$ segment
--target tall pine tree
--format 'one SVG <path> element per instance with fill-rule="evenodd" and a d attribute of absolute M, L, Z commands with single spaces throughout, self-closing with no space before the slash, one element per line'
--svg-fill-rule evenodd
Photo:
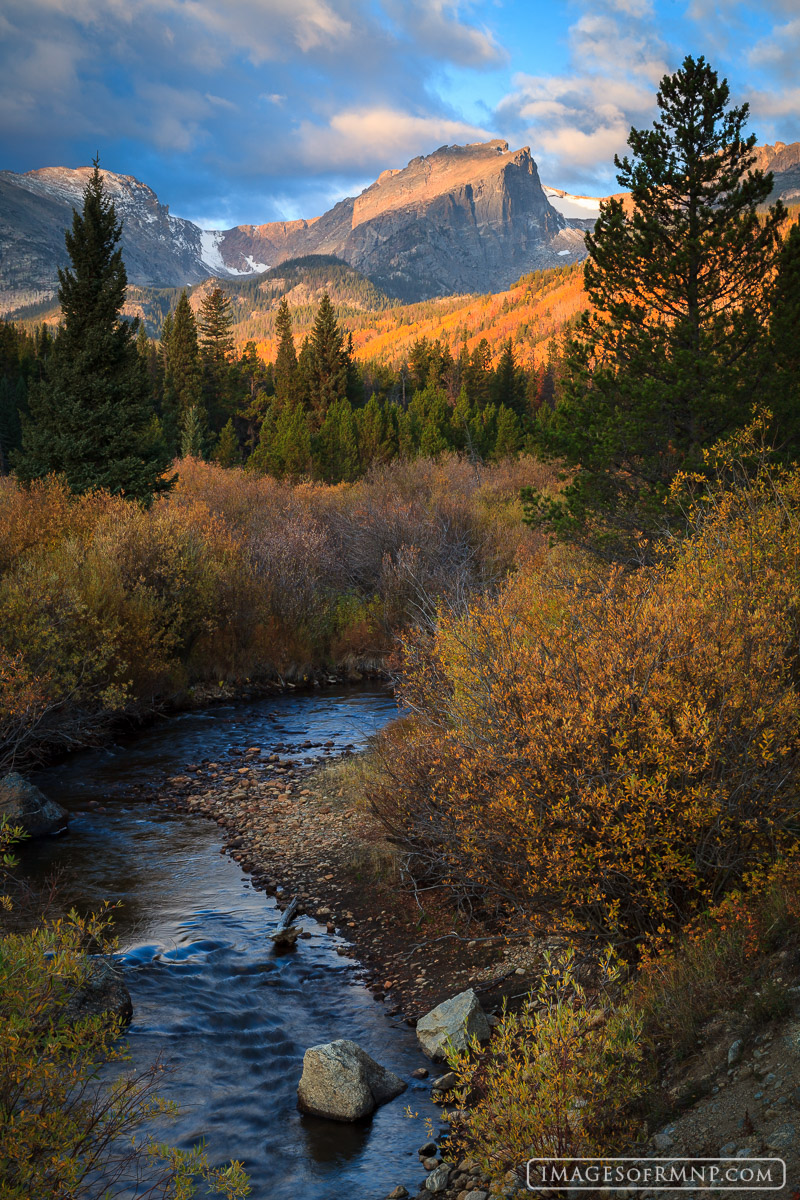
<path fill-rule="evenodd" d="M 767 317 L 770 278 L 776 266 L 785 211 L 779 202 L 763 217 L 758 210 L 771 193 L 772 177 L 753 169 L 755 137 L 743 135 L 749 106 L 729 108 L 729 88 L 703 59 L 686 58 L 679 72 L 663 78 L 657 98 L 660 117 L 649 130 L 630 130 L 631 159 L 616 160 L 620 186 L 630 192 L 630 206 L 618 198 L 604 203 L 593 233 L 587 236 L 586 291 L 595 311 L 585 317 L 566 354 L 563 401 L 541 431 L 544 450 L 577 470 L 561 504 L 544 508 L 563 535 L 582 537 L 615 556 L 638 559 L 663 521 L 669 484 L 681 468 L 701 469 L 703 448 L 746 421 L 769 368 Z M 542 499 L 532 495 L 533 518 L 542 511 Z"/>
<path fill-rule="evenodd" d="M 219 429 L 233 412 L 235 401 L 232 393 L 233 375 L 230 364 L 234 349 L 234 340 L 232 332 L 233 319 L 230 300 L 217 284 L 203 298 L 198 318 L 199 340 L 203 373 L 205 406 L 212 429 Z"/>
<path fill-rule="evenodd" d="M 32 480 L 53 472 L 63 475 L 72 491 L 80 493 L 99 488 L 145 501 L 171 485 L 162 476 L 168 457 L 152 437 L 153 407 L 147 369 L 137 350 L 134 327 L 120 317 L 128 281 L 119 245 L 121 228 L 95 159 L 94 170 L 84 191 L 82 212 L 74 211 L 72 228 L 65 236 L 72 267 L 58 270 L 62 324 L 47 360 L 44 379 L 29 390 L 29 413 L 23 421 L 23 446 L 14 463 L 22 480 Z"/>
<path fill-rule="evenodd" d="M 295 404 L 300 397 L 297 354 L 294 341 L 291 315 L 286 298 L 282 297 L 277 311 L 275 329 L 278 340 L 278 345 L 274 369 L 275 393 L 278 406 Z"/>
<path fill-rule="evenodd" d="M 332 303 L 327 292 L 322 297 L 311 336 L 311 360 L 310 405 L 317 422 L 321 424 L 330 406 L 347 395 L 348 388 L 349 362 L 343 331 L 338 325 Z"/>

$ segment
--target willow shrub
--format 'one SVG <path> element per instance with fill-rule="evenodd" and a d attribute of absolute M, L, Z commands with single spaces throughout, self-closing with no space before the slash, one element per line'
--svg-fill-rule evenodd
<path fill-rule="evenodd" d="M 731 477 L 733 462 L 721 464 L 726 483 L 690 511 L 692 534 L 655 569 L 591 574 L 565 581 L 547 570 L 524 570 L 511 578 L 498 599 L 479 599 L 464 617 L 443 612 L 433 638 L 409 637 L 402 696 L 415 721 L 385 742 L 386 782 L 373 793 L 373 802 L 418 874 L 451 886 L 460 898 L 527 915 L 538 930 L 558 929 L 632 949 L 644 938 L 668 940 L 681 925 L 739 883 L 746 872 L 780 854 L 800 833 L 798 656 L 800 472 L 781 473 L 762 467 L 754 479 Z"/>
<path fill-rule="evenodd" d="M 452 1126 L 448 1157 L 476 1159 L 494 1179 L 509 1171 L 523 1172 L 529 1158 L 588 1157 L 604 1154 L 638 1136 L 640 1123 L 633 1113 L 650 1080 L 642 1034 L 642 1019 L 628 1001 L 611 1002 L 611 992 L 618 993 L 622 972 L 607 958 L 599 974 L 599 993 L 590 1004 L 583 988 L 576 979 L 570 954 L 558 965 L 546 957 L 541 984 L 519 1012 L 505 1012 L 490 1043 L 482 1048 L 475 1040 L 467 1050 L 447 1058 L 458 1082 L 448 1098 L 456 1107 L 446 1115 Z"/>
<path fill-rule="evenodd" d="M 305 676 L 313 669 L 380 666 L 392 652 L 397 630 L 429 619 L 439 601 L 461 603 L 466 596 L 491 587 L 536 543 L 536 535 L 521 524 L 518 492 L 523 481 L 546 482 L 548 470 L 525 460 L 480 468 L 452 455 L 441 460 L 391 464 L 350 485 L 293 484 L 188 459 L 177 464 L 178 486 L 147 509 L 104 493 L 75 498 L 54 478 L 23 488 L 12 479 L 0 477 L 0 766 L 87 743 L 113 715 L 140 716 L 168 702 L 182 702 L 193 687 Z"/>

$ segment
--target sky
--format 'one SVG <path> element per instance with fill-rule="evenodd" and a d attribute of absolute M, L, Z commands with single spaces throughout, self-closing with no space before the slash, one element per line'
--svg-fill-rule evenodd
<path fill-rule="evenodd" d="M 800 140 L 800 0 L 284 0 L 4 0 L 0 9 L 0 168 L 21 172 L 45 166 L 85 166 L 99 153 L 101 166 L 148 183 L 172 212 L 208 228 L 316 216 L 347 195 L 356 195 L 386 168 L 395 168 L 440 146 L 505 138 L 513 149 L 529 145 L 544 182 L 579 194 L 602 195 L 617 190 L 613 157 L 624 152 L 628 129 L 651 124 L 659 79 L 678 68 L 685 54 L 704 55 L 731 86 L 732 102 L 751 104 L 750 130 L 763 142 Z"/>

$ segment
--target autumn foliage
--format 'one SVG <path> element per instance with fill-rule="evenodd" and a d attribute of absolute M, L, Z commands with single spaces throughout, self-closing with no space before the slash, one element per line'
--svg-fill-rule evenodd
<path fill-rule="evenodd" d="M 548 472 L 524 459 L 484 469 L 452 456 L 437 462 L 396 463 L 376 470 L 354 485 L 292 484 L 187 459 L 180 463 L 177 488 L 147 509 L 101 492 L 74 498 L 53 478 L 25 488 L 9 477 L 0 481 L 0 759 L 9 762 L 87 743 L 114 716 L 138 717 L 171 703 L 186 703 L 199 688 L 201 699 L 251 681 L 308 680 L 314 670 L 380 669 L 393 650 L 397 630 L 430 618 L 439 601 L 494 587 L 537 537 L 520 524 L 519 485 L 534 477 L 546 483 Z"/>
<path fill-rule="evenodd" d="M 721 452 L 718 488 L 689 508 L 690 537 L 666 548 L 658 565 L 631 573 L 546 561 L 511 578 L 498 598 L 475 598 L 466 615 L 443 612 L 434 636 L 409 635 L 402 697 L 413 719 L 385 740 L 387 783 L 372 798 L 418 876 L 449 885 L 461 900 L 495 912 L 523 914 L 538 931 L 554 929 L 632 951 L 644 939 L 667 941 L 685 921 L 718 900 L 756 866 L 783 854 L 800 831 L 797 665 L 800 474 L 761 467 L 754 477 L 737 464 L 758 432 L 752 429 Z"/>

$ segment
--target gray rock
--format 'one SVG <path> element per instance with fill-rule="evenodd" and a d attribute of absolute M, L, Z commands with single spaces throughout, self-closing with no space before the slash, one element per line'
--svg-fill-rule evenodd
<path fill-rule="evenodd" d="M 391 1100 L 406 1089 L 406 1084 L 397 1076 L 380 1065 L 354 1042 L 347 1039 L 340 1039 L 333 1042 L 309 1048 L 304 1055 L 303 1072 L 298 1088 L 298 1104 L 301 1111 L 339 1121 L 355 1121 L 373 1112 L 376 1107 Z"/>
<path fill-rule="evenodd" d="M 406 1188 L 402 1185 L 399 1185 L 388 1194 L 387 1200 L 406 1200 L 409 1194 Z"/>
<path fill-rule="evenodd" d="M 667 1133 L 661 1132 L 654 1135 L 651 1140 L 653 1146 L 656 1150 L 663 1151 L 671 1148 L 673 1144 L 673 1138 Z"/>
<path fill-rule="evenodd" d="M 130 1021 L 133 1013 L 132 1000 L 124 981 L 122 970 L 109 959 L 100 958 L 91 961 L 90 967 L 82 986 L 69 997 L 63 1009 L 64 1019 L 71 1024 L 81 1019 L 98 1016 L 109 1012 L 118 1017 L 124 1022 Z"/>
<path fill-rule="evenodd" d="M 722 1146 L 719 1151 L 719 1157 L 723 1158 L 735 1156 L 737 1142 L 729 1142 Z"/>
<path fill-rule="evenodd" d="M 488 1192 L 478 1189 L 472 1189 L 465 1196 L 464 1200 L 488 1200 Z"/>
<path fill-rule="evenodd" d="M 469 989 L 435 1007 L 417 1022 L 416 1031 L 418 1040 L 424 1053 L 433 1060 L 445 1058 L 449 1041 L 456 1050 L 465 1050 L 469 1040 L 474 1035 L 480 1040 L 489 1040 L 490 1030 L 484 1012 L 473 990 Z"/>
<path fill-rule="evenodd" d="M 789 1150 L 795 1147 L 797 1139 L 796 1127 L 790 1123 L 786 1123 L 776 1128 L 767 1138 L 766 1143 L 767 1148 L 778 1151 Z"/>
<path fill-rule="evenodd" d="M 5 816 L 11 825 L 21 826 L 30 837 L 38 837 L 59 832 L 66 828 L 69 814 L 61 805 L 45 796 L 38 788 L 16 772 L 11 772 L 0 780 L 0 817 Z"/>
<path fill-rule="evenodd" d="M 425 1188 L 432 1193 L 438 1193 L 442 1192 L 446 1189 L 452 1169 L 451 1165 L 443 1163 L 431 1172 L 425 1182 Z"/>
<path fill-rule="evenodd" d="M 738 1039 L 731 1044 L 728 1051 L 727 1058 L 727 1063 L 729 1067 L 734 1066 L 741 1059 L 744 1047 L 744 1043 L 742 1039 Z"/>
<path fill-rule="evenodd" d="M 453 1072 L 449 1072 L 432 1081 L 432 1089 L 436 1091 L 448 1091 L 457 1086 L 458 1080 L 458 1076 Z"/>

